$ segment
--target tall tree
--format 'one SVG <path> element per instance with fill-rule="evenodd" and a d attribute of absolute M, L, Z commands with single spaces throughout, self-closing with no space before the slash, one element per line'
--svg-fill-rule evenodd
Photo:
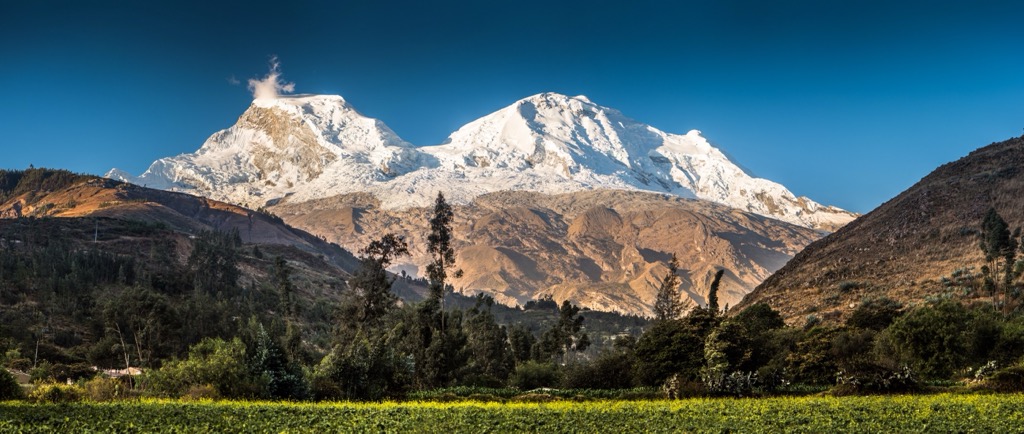
<path fill-rule="evenodd" d="M 982 269 L 985 276 L 985 286 L 989 288 L 993 299 L 993 306 L 996 306 L 999 286 L 1007 293 L 1014 276 L 1014 265 L 1017 247 L 1016 237 L 1012 237 L 1007 223 L 993 207 L 988 210 L 982 224 L 980 247 L 988 264 Z M 997 281 L 1001 280 L 1001 286 Z"/>
<path fill-rule="evenodd" d="M 279 306 L 287 321 L 291 321 L 295 313 L 294 292 L 294 287 L 290 279 L 291 271 L 285 259 L 280 256 L 275 257 L 273 275 L 275 288 L 279 296 Z"/>
<path fill-rule="evenodd" d="M 445 293 L 450 285 L 448 284 L 449 273 L 455 278 L 461 277 L 462 271 L 455 268 L 455 254 L 453 246 L 453 210 L 439 191 L 435 204 L 433 215 L 429 220 L 431 231 L 427 240 L 427 251 L 432 260 L 427 266 L 428 287 L 429 293 L 427 298 L 420 306 L 417 312 L 419 325 L 418 343 L 414 357 L 415 361 L 415 377 L 420 387 L 435 387 L 449 384 L 453 381 L 457 372 L 466 364 L 467 356 L 465 351 L 466 337 L 462 329 L 462 313 L 457 311 L 450 315 L 445 312 L 443 305 Z"/>
<path fill-rule="evenodd" d="M 718 291 L 721 279 L 724 274 L 724 269 L 719 269 L 716 273 L 710 286 L 707 305 L 708 309 L 713 315 L 717 315 L 719 312 L 719 308 Z"/>
<path fill-rule="evenodd" d="M 431 232 L 428 236 L 427 243 L 427 250 L 432 260 L 427 266 L 427 271 L 429 282 L 430 300 L 439 303 L 443 303 L 444 293 L 447 288 L 448 274 L 451 270 L 454 278 L 460 278 L 463 272 L 455 267 L 455 255 L 453 245 L 453 232 L 452 227 L 454 216 L 453 211 L 440 191 L 435 201 L 434 213 L 429 221 Z"/>
<path fill-rule="evenodd" d="M 291 281 L 291 269 L 284 258 L 278 255 L 275 259 L 273 274 L 275 286 L 278 292 L 280 300 L 280 308 L 283 315 L 286 327 L 284 345 L 289 357 L 294 360 L 301 360 L 305 358 L 302 348 L 302 338 L 300 328 L 296 325 L 297 307 L 294 285 Z"/>
<path fill-rule="evenodd" d="M 662 280 L 657 292 L 654 306 L 655 318 L 658 321 L 674 320 L 681 317 L 685 307 L 680 296 L 678 289 L 680 282 L 678 274 L 679 262 L 677 256 L 673 254 L 668 265 L 668 273 Z"/>

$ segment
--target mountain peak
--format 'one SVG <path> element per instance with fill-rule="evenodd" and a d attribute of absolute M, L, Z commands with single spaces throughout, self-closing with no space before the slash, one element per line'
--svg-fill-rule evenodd
<path fill-rule="evenodd" d="M 632 119 L 615 110 L 595 104 L 586 97 L 547 92 L 529 96 L 461 127 L 438 146 L 413 147 L 380 121 L 362 115 L 338 95 L 291 95 L 255 100 L 235 126 L 214 134 L 196 153 L 158 160 L 138 179 L 113 170 L 109 174 L 128 181 L 188 190 L 217 199 L 258 207 L 287 197 L 294 202 L 362 191 L 377 195 L 384 207 L 397 208 L 427 205 L 438 191 L 444 189 L 454 203 L 467 203 L 479 195 L 504 190 L 524 190 L 551 194 L 600 189 L 642 190 L 708 200 L 807 227 L 832 230 L 853 219 L 855 215 L 798 198 L 778 183 L 750 176 L 694 129 L 683 135 L 664 132 Z"/>

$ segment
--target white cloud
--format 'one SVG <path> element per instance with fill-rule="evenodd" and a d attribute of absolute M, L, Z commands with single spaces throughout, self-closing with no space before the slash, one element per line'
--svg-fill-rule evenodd
<path fill-rule="evenodd" d="M 270 58 L 270 70 L 266 76 L 262 79 L 258 80 L 254 78 L 248 80 L 248 87 L 253 93 L 254 99 L 273 99 L 278 97 L 282 93 L 289 93 L 294 92 L 295 87 L 294 83 L 285 82 L 281 80 L 280 64 L 276 56 Z"/>

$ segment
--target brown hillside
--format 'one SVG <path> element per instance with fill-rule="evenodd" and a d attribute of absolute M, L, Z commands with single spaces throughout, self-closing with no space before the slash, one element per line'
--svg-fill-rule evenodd
<path fill-rule="evenodd" d="M 658 283 L 667 271 L 666 263 L 674 252 L 681 259 L 682 294 L 694 303 L 704 304 L 707 289 L 716 269 L 727 269 L 720 296 L 722 303 L 734 304 L 805 245 L 821 236 L 819 232 L 708 202 L 650 193 L 604 190 L 555 195 L 525 192 L 500 192 L 481 196 L 468 206 L 455 207 L 455 226 L 457 261 L 466 274 L 453 285 L 463 294 L 488 293 L 503 304 L 516 305 L 548 295 L 596 310 L 650 315 Z M 348 195 L 294 204 L 284 203 L 271 208 L 290 224 L 335 241 L 349 249 L 358 249 L 387 231 L 407 236 L 413 256 L 400 269 L 419 276 L 428 261 L 424 247 L 429 209 L 389 210 L 365 195 Z"/>
<path fill-rule="evenodd" d="M 764 301 L 781 311 L 790 323 L 799 323 L 812 314 L 827 321 L 840 321 L 865 297 L 885 296 L 910 304 L 918 303 L 926 297 L 978 297 L 982 295 L 943 281 L 957 270 L 971 269 L 978 274 L 982 263 L 978 234 L 985 212 L 993 206 L 1013 228 L 1024 225 L 1024 138 L 1016 138 L 981 148 L 956 161 L 943 165 L 901 194 L 829 236 L 813 243 L 749 294 L 737 308 Z"/>
<path fill-rule="evenodd" d="M 216 230 L 224 232 L 238 230 L 243 241 L 248 243 L 290 246 L 327 258 L 346 271 L 354 270 L 359 264 L 350 253 L 308 233 L 288 226 L 273 216 L 205 198 L 185 194 L 152 189 L 112 180 L 81 175 L 73 181 L 54 189 L 33 189 L 8 197 L 0 203 L 0 218 L 37 217 L 58 217 L 62 218 L 101 217 L 163 223 L 173 230 L 186 234 L 195 234 L 202 230 Z M 43 169 L 33 169 L 42 173 Z"/>

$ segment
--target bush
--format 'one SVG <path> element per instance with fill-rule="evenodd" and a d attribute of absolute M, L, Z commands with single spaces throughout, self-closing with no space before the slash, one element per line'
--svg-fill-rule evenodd
<path fill-rule="evenodd" d="M 216 387 L 210 384 L 204 384 L 200 385 L 191 385 L 183 394 L 181 399 L 185 400 L 197 401 L 202 400 L 215 400 L 220 398 L 221 396 Z"/>
<path fill-rule="evenodd" d="M 846 322 L 848 326 L 879 331 L 883 330 L 891 325 L 900 314 L 903 307 L 899 302 L 885 297 L 866 299 L 857 306 Z"/>
<path fill-rule="evenodd" d="M 512 398 L 512 401 L 517 402 L 539 403 L 550 402 L 559 399 L 549 394 L 539 393 L 528 393 L 526 394 L 518 395 Z"/>
<path fill-rule="evenodd" d="M 211 386 L 215 388 L 218 396 L 233 398 L 249 398 L 262 396 L 266 389 L 266 385 L 260 383 L 260 378 L 253 378 L 246 365 L 246 347 L 237 337 L 228 342 L 218 338 L 207 338 L 189 348 L 189 359 L 166 362 L 160 370 L 147 372 L 146 379 L 153 394 L 164 396 L 177 396 L 189 393 L 194 386 Z"/>
<path fill-rule="evenodd" d="M 37 403 L 67 403 L 80 401 L 82 398 L 82 391 L 77 386 L 58 383 L 44 383 L 36 386 L 29 395 L 30 400 Z"/>
<path fill-rule="evenodd" d="M 558 385 L 560 378 L 558 367 L 553 364 L 531 361 L 518 365 L 515 372 L 510 379 L 510 385 L 521 390 L 530 390 L 545 387 L 554 387 Z"/>
<path fill-rule="evenodd" d="M 468 396 L 467 399 L 472 401 L 481 402 L 497 402 L 501 403 L 505 402 L 505 399 L 491 394 L 486 394 L 476 393 Z"/>
<path fill-rule="evenodd" d="M 991 360 L 990 354 L 999 342 L 1000 333 L 999 318 L 989 309 L 969 309 L 955 302 L 949 300 L 918 308 L 897 318 L 879 337 L 879 349 L 895 357 L 895 366 L 908 365 L 927 379 L 947 379 L 969 367 Z"/>
<path fill-rule="evenodd" d="M 82 387 L 85 398 L 91 401 L 98 402 L 103 402 L 129 398 L 130 388 L 118 379 L 101 376 L 97 376 L 92 379 L 85 382 Z"/>
<path fill-rule="evenodd" d="M 568 389 L 626 389 L 634 387 L 631 375 L 621 375 L 633 371 L 633 360 L 632 355 L 624 352 L 605 352 L 589 363 L 569 365 L 565 367 L 561 387 Z"/>
<path fill-rule="evenodd" d="M 919 390 L 919 383 L 914 373 L 907 365 L 897 369 L 890 369 L 872 364 L 866 364 L 853 372 L 841 371 L 837 374 L 836 385 L 833 389 L 833 393 L 840 395 L 874 393 L 904 393 Z"/>
<path fill-rule="evenodd" d="M 689 379 L 677 374 L 668 379 L 662 388 L 661 395 L 669 399 L 680 399 L 706 395 L 706 390 L 703 382 L 698 380 Z"/>
<path fill-rule="evenodd" d="M 14 359 L 8 359 L 6 366 L 12 369 L 24 372 L 27 372 L 31 370 L 33 365 L 32 360 L 27 358 L 18 358 Z"/>
<path fill-rule="evenodd" d="M 18 383 L 14 376 L 8 371 L 6 369 L 0 368 L 0 401 L 18 399 L 24 399 L 24 392 L 22 388 Z"/>
<path fill-rule="evenodd" d="M 998 392 L 1017 393 L 1024 392 L 1024 366 L 1018 365 L 999 370 L 992 375 L 982 383 L 982 388 L 993 390 Z"/>

